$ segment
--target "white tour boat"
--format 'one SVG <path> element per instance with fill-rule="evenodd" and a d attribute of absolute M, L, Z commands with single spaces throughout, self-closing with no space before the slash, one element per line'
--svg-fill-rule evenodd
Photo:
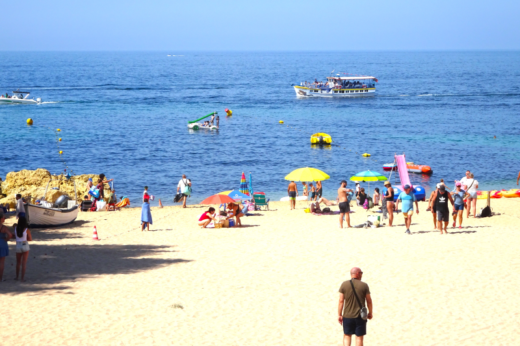
<path fill-rule="evenodd" d="M 4 103 L 19 104 L 38 104 L 42 102 L 41 98 L 33 99 L 35 98 L 29 98 L 30 92 L 26 92 L 17 90 L 12 92 L 12 95 L 9 95 L 8 93 L 0 95 L 0 104 Z"/>
<path fill-rule="evenodd" d="M 377 78 L 370 76 L 338 76 L 333 76 L 327 77 L 327 82 L 320 82 L 316 80 L 313 82 L 308 82 L 306 81 L 294 86 L 297 97 L 357 97 L 374 96 L 376 90 L 375 83 L 378 82 Z"/>

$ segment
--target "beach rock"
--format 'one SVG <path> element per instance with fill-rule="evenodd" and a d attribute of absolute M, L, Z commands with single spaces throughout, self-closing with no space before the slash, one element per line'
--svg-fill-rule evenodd
<path fill-rule="evenodd" d="M 80 202 L 88 191 L 87 186 L 87 180 L 91 177 L 96 185 L 99 176 L 95 174 L 88 174 L 73 176 L 69 182 L 64 175 L 53 175 L 46 169 L 40 168 L 36 170 L 22 170 L 18 172 L 12 172 L 8 173 L 4 181 L 0 184 L 1 190 L 5 197 L 0 199 L 0 204 L 9 204 L 11 208 L 16 208 L 16 202 L 15 195 L 20 193 L 25 200 L 33 204 L 36 199 L 42 198 L 45 192 L 45 189 L 51 177 L 51 176 L 58 181 L 52 181 L 48 188 L 47 195 L 45 199 L 49 202 L 55 202 L 57 198 L 65 194 L 73 200 L 75 194 L 73 181 L 76 181 L 77 197 L 77 201 Z M 105 184 L 105 195 L 108 196 L 109 192 L 107 188 L 109 184 Z"/>

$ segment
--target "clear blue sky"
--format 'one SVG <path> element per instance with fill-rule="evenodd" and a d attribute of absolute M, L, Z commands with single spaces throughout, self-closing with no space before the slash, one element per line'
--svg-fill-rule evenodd
<path fill-rule="evenodd" d="M 427 1 L 335 0 L 265 0 L 253 1 L 203 0 L 179 1 L 157 0 L 142 1 L 126 0 L 85 1 L 63 0 L 28 0 L 6 6 L 0 24 L 3 39 L 0 49 L 5 51 L 62 50 L 155 50 L 176 52 L 190 50 L 293 51 L 312 50 L 455 50 L 520 49 L 520 1 L 444 0 Z"/>

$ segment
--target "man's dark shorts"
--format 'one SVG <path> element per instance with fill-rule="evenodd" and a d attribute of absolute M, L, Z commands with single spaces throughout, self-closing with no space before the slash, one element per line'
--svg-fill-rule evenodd
<path fill-rule="evenodd" d="M 344 334 L 347 335 L 351 335 L 355 334 L 357 336 L 362 336 L 366 335 L 366 327 L 367 321 L 362 319 L 361 317 L 356 317 L 358 318 L 343 318 L 343 326 Z"/>
<path fill-rule="evenodd" d="M 339 209 L 340 213 L 344 214 L 345 213 L 349 213 L 350 209 L 349 203 L 347 202 L 343 202 L 339 203 Z"/>

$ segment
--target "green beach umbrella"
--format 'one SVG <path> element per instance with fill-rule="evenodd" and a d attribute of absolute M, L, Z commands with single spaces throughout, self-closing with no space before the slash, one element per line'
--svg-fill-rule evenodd
<path fill-rule="evenodd" d="M 368 189 L 370 189 L 370 182 L 383 181 L 389 180 L 387 178 L 387 177 L 377 172 L 372 172 L 374 171 L 366 170 L 368 171 L 363 171 L 358 173 L 350 178 L 351 181 L 364 182 L 368 182 Z"/>

